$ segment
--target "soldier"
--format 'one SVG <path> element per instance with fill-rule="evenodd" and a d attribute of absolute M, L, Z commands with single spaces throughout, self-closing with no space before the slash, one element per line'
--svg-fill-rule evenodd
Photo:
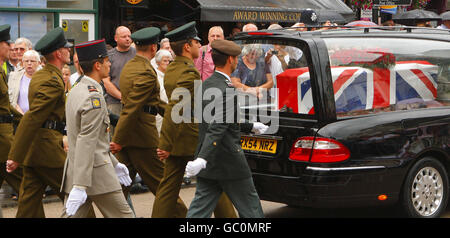
<path fill-rule="evenodd" d="M 156 194 L 158 186 L 163 175 L 164 165 L 157 157 L 156 150 L 158 143 L 158 133 L 156 127 L 155 117 L 158 113 L 163 114 L 163 105 L 159 97 L 160 91 L 156 72 L 149 61 L 156 55 L 158 39 L 160 33 L 160 29 L 153 27 L 148 27 L 135 32 L 131 36 L 136 45 L 136 56 L 124 65 L 120 78 L 120 87 L 122 95 L 123 108 L 112 140 L 110 148 L 113 153 L 118 153 L 118 160 L 128 166 L 131 177 L 134 181 L 137 172 L 139 174 L 152 193 Z M 187 209 L 179 198 L 175 209 L 178 210 L 177 217 L 185 217 Z M 129 193 L 129 188 L 123 188 L 126 197 Z"/>
<path fill-rule="evenodd" d="M 246 218 L 259 218 L 264 216 L 261 206 L 259 197 L 254 186 L 251 173 L 240 144 L 240 130 L 248 133 L 252 131 L 258 134 L 264 133 L 269 127 L 259 122 L 251 123 L 239 123 L 239 110 L 236 91 L 228 89 L 233 88 L 230 78 L 231 73 L 236 69 L 241 49 L 239 45 L 227 40 L 216 40 L 211 44 L 212 50 L 212 56 L 216 69 L 215 73 L 202 84 L 203 93 L 209 89 L 221 90 L 222 101 L 215 97 L 214 100 L 203 100 L 202 104 L 203 108 L 213 103 L 215 112 L 210 119 L 204 118 L 199 128 L 199 141 L 196 153 L 197 159 L 188 163 L 186 167 L 187 176 L 197 175 L 196 194 L 190 206 L 187 216 L 189 218 L 209 218 L 223 191 L 227 194 L 238 211 L 240 216 Z M 235 120 L 230 122 L 230 118 Z"/>
<path fill-rule="evenodd" d="M 20 187 L 18 209 L 16 216 L 20 218 L 27 217 L 36 218 L 45 217 L 42 200 L 47 185 L 51 186 L 55 191 L 59 190 L 61 184 L 64 164 L 66 156 L 62 146 L 63 131 L 65 127 L 64 118 L 65 101 L 64 84 L 61 71 L 64 65 L 70 62 L 70 53 L 69 49 L 72 45 L 66 41 L 62 28 L 58 27 L 49 32 L 36 43 L 36 48 L 48 61 L 45 67 L 33 75 L 29 88 L 29 110 L 25 114 L 19 124 L 7 161 L 7 171 L 12 173 L 19 165 L 23 165 L 23 179 Z M 59 197 L 64 201 L 64 194 L 58 193 Z"/>
<path fill-rule="evenodd" d="M 109 118 L 106 104 L 100 83 L 103 78 L 109 76 L 110 64 L 104 40 L 84 42 L 76 46 L 79 61 L 85 75 L 68 95 L 66 106 L 67 128 L 69 147 L 68 157 L 65 164 L 63 180 L 61 190 L 67 193 L 63 217 L 87 217 L 93 201 L 106 218 L 133 218 L 134 216 L 123 195 L 121 185 L 127 186 L 131 185 L 131 179 L 128 175 L 128 168 L 123 164 L 119 163 L 109 151 Z"/>
<path fill-rule="evenodd" d="M 20 119 L 22 115 L 10 105 L 6 75 L 1 66 L 0 68 L 0 188 L 5 179 L 11 187 L 12 187 L 18 194 L 22 177 L 22 168 L 19 168 L 12 173 L 6 173 L 6 164 L 13 137 L 13 119 Z M 7 60 L 7 56 L 10 50 L 10 25 L 0 25 L 0 66 Z M 0 213 L 1 215 L 1 208 Z"/>
<path fill-rule="evenodd" d="M 194 80 L 200 80 L 200 75 L 194 64 L 193 60 L 199 56 L 200 40 L 197 35 L 197 31 L 195 27 L 195 22 L 190 22 L 164 35 L 170 40 L 172 49 L 176 55 L 175 59 L 167 68 L 164 80 L 164 86 L 169 97 L 171 96 L 163 121 L 158 149 L 158 156 L 165 161 L 164 176 L 158 188 L 153 208 L 152 217 L 160 217 L 170 218 L 175 216 L 175 203 L 180 191 L 185 168 L 187 162 L 193 159 L 198 137 L 198 124 L 190 122 L 175 123 L 171 116 L 172 110 L 176 104 L 181 103 L 176 93 L 172 94 L 176 89 L 184 89 L 189 91 L 191 99 L 184 102 L 194 106 Z M 215 217 L 225 218 L 235 218 L 236 214 L 230 200 L 224 195 L 218 204 L 215 211 Z M 193 109 L 185 114 L 192 115 Z"/>

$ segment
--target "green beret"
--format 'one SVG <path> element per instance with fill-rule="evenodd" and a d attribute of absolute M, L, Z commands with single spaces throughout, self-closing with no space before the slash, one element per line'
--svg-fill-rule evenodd
<path fill-rule="evenodd" d="M 183 40 L 194 39 L 200 41 L 202 40 L 197 36 L 197 31 L 195 27 L 196 23 L 197 22 L 193 21 L 189 23 L 188 23 L 177 28 L 165 34 L 165 38 L 166 37 L 171 41 L 169 42 L 174 42 Z"/>
<path fill-rule="evenodd" d="M 73 46 L 72 44 L 68 42 L 65 38 L 63 29 L 61 27 L 57 27 L 46 34 L 37 42 L 35 47 L 36 51 L 38 51 L 43 55 L 49 54 L 50 53 L 60 48 L 69 48 Z"/>
<path fill-rule="evenodd" d="M 139 30 L 130 35 L 132 39 L 136 45 L 140 45 L 157 44 L 159 40 L 160 30 L 159 28 L 153 27 L 148 27 Z"/>
<path fill-rule="evenodd" d="M 5 41 L 9 43 L 11 43 L 10 40 L 10 30 L 11 26 L 8 24 L 4 24 L 6 25 L 0 25 L 0 42 Z"/>
<path fill-rule="evenodd" d="M 233 56 L 237 56 L 241 54 L 241 47 L 232 41 L 227 40 L 217 39 L 218 40 L 214 40 L 211 44 L 212 49 L 216 50 L 226 55 Z"/>

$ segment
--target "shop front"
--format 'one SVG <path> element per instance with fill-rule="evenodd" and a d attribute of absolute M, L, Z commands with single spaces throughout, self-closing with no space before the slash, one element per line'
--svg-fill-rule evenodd
<path fill-rule="evenodd" d="M 94 40 L 100 36 L 98 24 L 98 0 L 85 0 L 81 1 L 65 0 L 0 0 L 0 24 L 11 24 L 11 36 L 12 40 L 22 37 L 30 39 L 33 45 L 45 34 L 52 29 L 59 26 L 63 28 L 67 39 L 74 39 L 75 43 L 78 43 L 90 40 Z"/>

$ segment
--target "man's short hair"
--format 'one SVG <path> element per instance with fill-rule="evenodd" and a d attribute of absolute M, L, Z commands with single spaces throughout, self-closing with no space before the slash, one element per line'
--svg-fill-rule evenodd
<path fill-rule="evenodd" d="M 92 60 L 84 61 L 80 61 L 79 64 L 82 69 L 84 73 L 84 74 L 88 74 L 92 72 L 93 71 L 93 67 L 96 62 L 103 63 L 106 58 L 106 57 L 102 58 Z"/>
<path fill-rule="evenodd" d="M 176 56 L 181 56 L 183 52 L 183 48 L 186 43 L 187 43 L 191 46 L 193 45 L 192 42 L 195 39 L 185 39 L 187 40 L 183 40 L 174 42 L 170 42 L 171 47 Z"/>
<path fill-rule="evenodd" d="M 24 43 L 28 49 L 32 49 L 33 48 L 32 43 L 29 39 L 22 37 L 17 39 L 16 40 L 14 43 L 15 44 L 20 44 Z"/>
<path fill-rule="evenodd" d="M 226 65 L 227 60 L 229 56 L 220 52 L 220 51 L 213 49 L 212 50 L 212 58 L 215 66 L 218 67 L 222 67 Z"/>

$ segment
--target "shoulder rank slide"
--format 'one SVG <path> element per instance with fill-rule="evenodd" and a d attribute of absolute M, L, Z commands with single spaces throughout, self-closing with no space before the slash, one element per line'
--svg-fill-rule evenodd
<path fill-rule="evenodd" d="M 88 91 L 91 92 L 98 92 L 97 88 L 94 86 L 88 86 Z"/>
<path fill-rule="evenodd" d="M 101 107 L 101 105 L 100 98 L 91 98 L 91 102 L 94 109 L 102 108 Z"/>

